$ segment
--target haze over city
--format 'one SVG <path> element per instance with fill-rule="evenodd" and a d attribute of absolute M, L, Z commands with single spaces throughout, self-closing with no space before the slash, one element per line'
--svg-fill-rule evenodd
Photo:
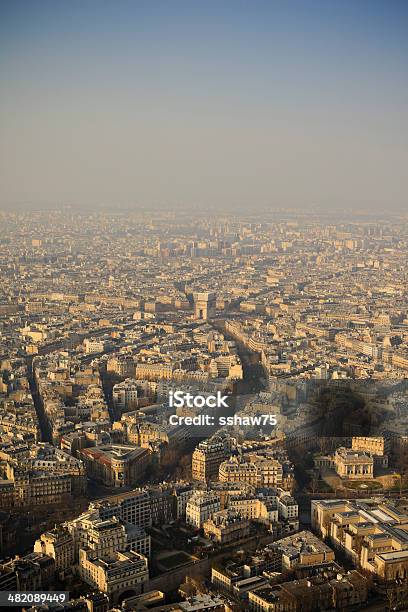
<path fill-rule="evenodd" d="M 408 352 L 407 3 L 393 1 L 254 1 L 0 0 L 0 489 L 0 610 L 16 608 L 25 612 L 408 612 Z"/>
<path fill-rule="evenodd" d="M 107 207 L 267 210 L 285 208 L 330 210 L 403 211 L 407 204 L 407 44 L 408 7 L 405 2 L 292 2 L 237 1 L 209 2 L 65 2 L 2 0 L 0 4 L 1 139 L 0 144 L 1 206 L 29 208 L 56 207 L 61 205 Z"/>

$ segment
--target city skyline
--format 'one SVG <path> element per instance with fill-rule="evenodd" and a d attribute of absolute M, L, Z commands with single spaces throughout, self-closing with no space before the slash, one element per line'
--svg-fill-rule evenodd
<path fill-rule="evenodd" d="M 19 604 L 28 591 L 36 591 L 25 611 L 44 612 L 40 603 L 60 601 L 62 610 L 189 612 L 288 612 L 404 610 L 408 589 L 408 285 L 407 281 L 408 221 L 403 215 L 354 218 L 324 214 L 198 214 L 159 212 L 82 211 L 66 208 L 42 211 L 0 211 L 0 577 L 0 603 Z"/>

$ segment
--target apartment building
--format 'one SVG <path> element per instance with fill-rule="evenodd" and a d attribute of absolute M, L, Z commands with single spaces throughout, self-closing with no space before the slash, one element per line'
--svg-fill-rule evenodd
<path fill-rule="evenodd" d="M 62 577 L 71 570 L 75 562 L 75 549 L 74 540 L 71 534 L 67 528 L 62 525 L 42 534 L 36 541 L 34 545 L 34 552 L 49 556 L 53 558 L 55 562 L 55 570 L 58 575 Z"/>
<path fill-rule="evenodd" d="M 162 524 L 180 518 L 185 518 L 187 504 L 194 491 L 193 486 L 188 483 L 181 482 L 168 485 L 158 485 L 144 490 L 138 489 L 90 503 L 89 510 L 97 510 L 102 518 L 110 518 L 115 516 L 124 522 L 143 528 L 156 524 Z"/>
<path fill-rule="evenodd" d="M 92 511 L 81 514 L 77 519 L 67 522 L 66 526 L 73 539 L 75 558 L 78 561 L 80 549 L 85 549 L 90 551 L 96 556 L 108 559 L 113 558 L 116 550 L 125 550 L 127 545 L 127 537 L 126 530 L 123 524 L 115 517 L 105 519 L 101 518 L 98 511 Z"/>
<path fill-rule="evenodd" d="M 115 384 L 112 391 L 112 397 L 114 406 L 117 411 L 117 414 L 121 414 L 124 412 L 130 411 L 136 408 L 138 404 L 139 391 L 138 388 L 137 381 L 128 377 L 125 381 Z"/>
<path fill-rule="evenodd" d="M 204 482 L 218 478 L 218 473 L 220 465 L 230 454 L 232 447 L 232 441 L 227 438 L 214 437 L 210 439 L 199 443 L 192 455 L 192 479 Z"/>
<path fill-rule="evenodd" d="M 311 611 L 316 610 L 334 610 L 357 609 L 367 602 L 368 594 L 368 584 L 366 578 L 359 572 L 355 570 L 349 572 L 326 577 L 320 576 L 312 576 L 308 578 L 285 582 L 279 585 L 262 587 L 248 592 L 248 607 L 251 612 L 293 612 L 297 610 Z"/>
<path fill-rule="evenodd" d="M 317 565 L 326 562 L 335 561 L 335 555 L 333 550 L 317 537 L 309 531 L 302 531 L 279 540 L 267 547 L 272 550 L 278 550 L 282 556 L 282 570 L 292 569 L 299 565 L 304 566 L 308 566 Z"/>
<path fill-rule="evenodd" d="M 129 378 L 133 378 L 135 375 L 135 370 L 136 366 L 134 358 L 131 356 L 125 355 L 127 356 L 116 356 L 111 358 L 107 360 L 106 366 L 107 372 L 112 372 L 122 377 Z"/>
<path fill-rule="evenodd" d="M 101 353 L 106 350 L 107 346 L 107 342 L 103 339 L 90 339 L 86 338 L 83 343 L 86 354 Z"/>
<path fill-rule="evenodd" d="M 209 491 L 197 491 L 192 494 L 187 503 L 186 510 L 186 522 L 191 525 L 197 528 L 201 528 L 206 521 L 216 512 L 220 511 L 220 496 L 216 493 Z"/>
<path fill-rule="evenodd" d="M 79 559 L 79 569 L 82 580 L 92 587 L 96 588 L 100 591 L 108 596 L 111 604 L 117 603 L 119 598 L 128 593 L 130 596 L 139 594 L 144 591 L 149 578 L 148 562 L 147 558 L 133 551 L 125 552 L 116 552 L 112 560 L 104 560 L 99 558 L 88 551 L 81 549 Z"/>
<path fill-rule="evenodd" d="M 278 486 L 282 484 L 283 474 L 283 469 L 281 464 L 275 459 L 270 459 L 262 457 L 256 457 L 253 461 L 249 462 L 232 456 L 230 459 L 221 463 L 219 469 L 219 480 L 222 482 L 242 482 L 256 486 Z"/>
<path fill-rule="evenodd" d="M 141 527 L 148 527 L 152 525 L 152 515 L 150 498 L 149 494 L 146 490 L 138 489 L 132 491 L 93 502 L 89 506 L 90 510 L 96 509 L 99 511 L 101 518 L 110 518 L 115 516 L 125 522 Z"/>
<path fill-rule="evenodd" d="M 228 509 L 213 513 L 212 516 L 203 523 L 204 535 L 218 544 L 228 544 L 234 541 L 245 538 L 249 535 L 250 522 L 235 511 Z"/>

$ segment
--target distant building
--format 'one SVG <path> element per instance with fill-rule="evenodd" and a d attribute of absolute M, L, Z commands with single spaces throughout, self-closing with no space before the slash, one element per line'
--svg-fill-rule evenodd
<path fill-rule="evenodd" d="M 352 449 L 354 450 L 361 451 L 372 456 L 374 461 L 374 472 L 376 468 L 384 468 L 388 467 L 388 457 L 385 451 L 385 442 L 384 437 L 369 437 L 352 437 Z"/>
<path fill-rule="evenodd" d="M 118 414 L 131 410 L 137 407 L 139 394 L 137 383 L 137 381 L 129 378 L 124 381 L 116 384 L 113 386 L 112 395 L 114 407 L 118 412 Z"/>
<path fill-rule="evenodd" d="M 377 455 L 383 455 L 385 446 L 384 439 L 385 438 L 381 437 L 357 436 L 352 438 L 352 449 L 354 450 L 366 452 Z"/>
<path fill-rule="evenodd" d="M 107 360 L 107 372 L 112 372 L 117 374 L 122 377 L 134 377 L 135 373 L 136 365 L 133 357 L 126 355 L 127 356 L 113 357 Z"/>
<path fill-rule="evenodd" d="M 96 339 L 90 339 L 86 338 L 83 343 L 84 348 L 86 353 L 89 354 L 96 353 L 100 353 L 106 350 L 107 346 L 107 344 L 105 340 L 101 339 L 100 340 Z"/>
<path fill-rule="evenodd" d="M 195 318 L 201 320 L 205 320 L 210 319 L 215 317 L 216 313 L 216 294 L 209 292 L 198 292 L 193 294 L 195 313 Z"/>

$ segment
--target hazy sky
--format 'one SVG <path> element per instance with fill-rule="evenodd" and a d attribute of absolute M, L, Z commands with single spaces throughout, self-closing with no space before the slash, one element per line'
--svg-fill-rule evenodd
<path fill-rule="evenodd" d="M 185 0 L 110 0 L 0 0 L 0 205 L 112 205 L 204 207 L 309 207 L 383 209 L 408 209 L 408 2 L 392 0 L 279 0 Z"/>

